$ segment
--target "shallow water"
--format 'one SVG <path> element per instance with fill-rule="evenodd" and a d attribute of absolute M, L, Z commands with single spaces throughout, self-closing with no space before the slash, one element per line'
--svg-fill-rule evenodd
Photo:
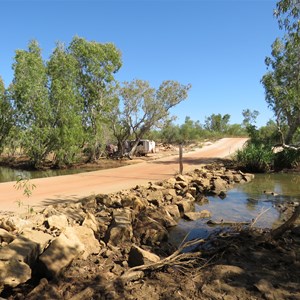
<path fill-rule="evenodd" d="M 208 219 L 201 219 L 194 221 L 188 221 L 181 219 L 178 225 L 170 230 L 170 243 L 178 244 L 184 239 L 203 238 L 207 237 L 210 233 L 218 227 L 210 227 L 205 223 L 210 219 L 214 221 L 223 221 L 246 222 L 250 222 L 258 216 L 262 211 L 269 210 L 262 214 L 255 224 L 255 226 L 263 228 L 271 228 L 280 224 L 280 213 L 278 208 L 278 204 L 288 201 L 300 201 L 300 174 L 256 174 L 255 178 L 252 182 L 238 185 L 228 191 L 225 199 L 208 196 L 209 203 L 200 206 L 196 204 L 195 211 L 200 211 L 206 209 L 212 213 L 212 217 Z M 272 192 L 276 193 L 274 195 L 270 194 Z"/>
<path fill-rule="evenodd" d="M 76 174 L 78 173 L 94 171 L 107 168 L 107 166 L 101 168 L 100 164 L 98 168 L 94 168 L 88 169 L 87 168 L 81 169 L 70 169 L 56 170 L 34 171 L 29 171 L 14 169 L 9 168 L 0 166 L 0 183 L 3 182 L 14 181 L 18 180 L 20 176 L 27 179 L 40 178 L 58 176 Z"/>

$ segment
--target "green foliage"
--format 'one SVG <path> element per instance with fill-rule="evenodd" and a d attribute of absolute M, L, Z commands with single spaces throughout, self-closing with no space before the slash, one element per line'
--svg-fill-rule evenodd
<path fill-rule="evenodd" d="M 246 127 L 252 124 L 253 126 L 253 123 L 256 123 L 256 119 L 259 114 L 259 112 L 255 110 L 253 111 L 250 110 L 250 109 L 246 109 L 242 111 L 242 114 L 244 118 L 243 123 L 244 126 Z"/>
<path fill-rule="evenodd" d="M 175 144 L 180 142 L 184 139 L 181 137 L 180 126 L 172 124 L 171 122 L 168 122 L 159 132 L 158 140 L 160 140 L 164 143 Z"/>
<path fill-rule="evenodd" d="M 190 85 L 183 85 L 175 81 L 164 81 L 157 90 L 150 86 L 149 82 L 141 80 L 135 80 L 131 82 L 125 82 L 119 90 L 123 107 L 122 111 L 120 108 L 114 110 L 110 118 L 115 137 L 118 141 L 119 151 L 123 152 L 122 146 L 123 142 L 131 136 L 135 139 L 136 144 L 133 148 L 132 152 L 135 152 L 135 147 L 140 139 L 141 139 L 155 127 L 162 127 L 165 123 L 169 121 L 169 110 L 187 98 Z"/>
<path fill-rule="evenodd" d="M 33 191 L 36 187 L 36 185 L 31 183 L 29 179 L 27 178 L 23 178 L 22 176 L 18 176 L 18 178 L 14 186 L 14 187 L 16 190 L 20 190 L 24 193 L 22 194 L 28 198 L 31 196 Z"/>
<path fill-rule="evenodd" d="M 6 140 L 7 142 L 7 137 L 13 125 L 13 110 L 6 91 L 1 76 L 0 79 L 0 151 L 2 151 L 5 145 Z"/>
<path fill-rule="evenodd" d="M 25 196 L 28 198 L 32 195 L 33 191 L 36 187 L 36 185 L 31 183 L 29 179 L 28 178 L 24 178 L 20 175 L 19 175 L 14 187 L 16 190 L 20 190 L 23 192 L 23 196 Z M 25 206 L 28 213 L 33 213 L 33 211 L 34 211 L 32 206 L 28 204 L 29 205 L 26 205 L 20 200 L 15 201 L 17 202 L 19 208 L 23 206 Z"/>
<path fill-rule="evenodd" d="M 221 133 L 225 133 L 228 127 L 228 124 L 230 119 L 230 115 L 229 114 L 225 114 L 223 117 L 221 114 L 212 114 L 211 116 L 207 117 L 206 116 L 205 122 L 205 126 L 204 124 L 205 129 L 212 131 Z"/>
<path fill-rule="evenodd" d="M 269 171 L 274 168 L 275 162 L 275 155 L 273 152 L 273 145 L 278 143 L 279 137 L 276 124 L 272 121 L 269 121 L 266 126 L 257 129 L 255 125 L 248 124 L 246 129 L 250 138 L 245 148 L 237 152 L 236 159 L 237 163 L 248 171 L 251 172 L 265 172 Z"/>
<path fill-rule="evenodd" d="M 174 124 L 170 121 L 166 122 L 162 128 L 154 132 L 153 131 L 151 135 L 147 135 L 158 141 L 165 143 L 184 143 L 197 142 L 202 141 L 206 139 L 214 139 L 221 138 L 225 136 L 247 136 L 248 134 L 245 128 L 240 124 L 227 124 L 226 132 L 222 132 L 212 131 L 208 129 L 198 121 L 193 121 L 190 117 L 186 117 L 185 121 L 182 125 L 178 125 Z"/>
<path fill-rule="evenodd" d="M 290 34 L 294 32 L 299 32 L 299 26 L 300 26 L 299 22 L 300 12 L 299 5 L 299 1 L 297 0 L 279 0 L 276 5 L 276 9 L 274 12 L 275 17 L 278 19 L 279 27 L 280 29 L 284 29 Z"/>
<path fill-rule="evenodd" d="M 93 41 L 91 42 L 79 37 L 74 37 L 69 47 L 69 52 L 76 60 L 79 75 L 77 79 L 77 83 L 83 104 L 83 109 L 82 113 L 84 130 L 87 136 L 88 146 L 91 152 L 90 160 L 92 161 L 96 159 L 102 142 L 105 135 L 104 129 L 108 127 L 102 125 L 107 124 L 112 111 L 117 107 L 118 103 L 115 93 L 117 85 L 113 75 L 119 70 L 122 64 L 120 51 L 111 43 L 101 44 Z"/>
<path fill-rule="evenodd" d="M 7 91 L 0 78 L 0 147 L 5 144 L 7 153 L 13 155 L 20 151 L 29 156 L 34 167 L 42 167 L 50 156 L 55 166 L 60 167 L 74 163 L 82 154 L 89 155 L 90 161 L 97 159 L 108 141 L 117 141 L 121 153 L 125 140 L 132 139 L 137 141 L 142 138 L 147 137 L 169 143 L 182 143 L 221 137 L 225 135 L 245 135 L 245 129 L 239 124 L 229 125 L 230 115 L 213 114 L 205 120 L 205 126 L 187 117 L 183 125 L 175 125 L 171 122 L 176 118 L 170 116 L 170 110 L 188 97 L 188 93 L 191 87 L 172 80 L 163 81 L 157 89 L 150 86 L 149 82 L 141 80 L 126 82 L 121 85 L 115 81 L 114 75 L 120 68 L 122 64 L 120 51 L 111 43 L 102 44 L 75 36 L 68 47 L 58 42 L 48 61 L 43 61 L 40 48 L 37 41 L 30 41 L 27 50 L 17 50 L 13 66 L 14 74 L 14 80 Z"/>
<path fill-rule="evenodd" d="M 250 142 L 247 145 L 243 150 L 239 150 L 236 155 L 236 160 L 238 164 L 246 169 L 247 171 L 256 173 L 268 171 L 272 169 L 273 163 L 274 155 L 271 148 L 266 146 L 262 144 L 254 144 Z"/>
<path fill-rule="evenodd" d="M 0 120 L 0 145 L 2 145 L 2 133 L 7 140 L 7 144 L 14 149 L 17 143 L 25 154 L 28 155 L 33 166 L 37 168 L 43 165 L 51 152 L 54 159 L 54 164 L 59 167 L 63 165 L 67 165 L 77 161 L 84 148 L 89 150 L 91 161 L 98 157 L 100 147 L 104 147 L 104 141 L 109 135 L 111 130 L 108 126 L 108 115 L 118 106 L 118 100 L 116 94 L 116 82 L 113 75 L 121 66 L 121 54 L 113 44 L 103 44 L 87 41 L 83 38 L 75 37 L 67 49 L 63 44 L 58 43 L 48 62 L 44 62 L 41 55 L 41 49 L 36 41 L 31 41 L 27 50 L 17 50 L 13 66 L 14 78 L 9 90 L 10 102 L 6 101 L 7 97 L 0 80 L 0 100 L 1 116 L 3 120 L 9 115 L 3 108 L 4 103 L 9 109 L 8 104 L 12 103 L 14 118 L 14 135 L 7 136 L 6 127 L 11 124 L 6 121 L 4 129 Z"/>
<path fill-rule="evenodd" d="M 51 57 L 47 66 L 50 82 L 50 99 L 53 116 L 53 126 L 52 149 L 55 159 L 55 164 L 58 166 L 67 165 L 77 161 L 80 155 L 82 146 L 84 143 L 84 130 L 83 130 L 81 113 L 83 110 L 83 102 L 76 83 L 79 75 L 77 66 L 77 62 L 73 56 L 66 52 L 62 44 L 58 44 Z"/>
<path fill-rule="evenodd" d="M 16 111 L 17 125 L 23 129 L 22 141 L 25 152 L 30 158 L 35 167 L 41 164 L 51 149 L 50 147 L 52 134 L 52 116 L 51 112 L 47 86 L 48 81 L 46 71 L 46 67 L 41 56 L 41 51 L 36 41 L 31 41 L 28 46 L 28 50 L 16 50 L 15 63 L 13 64 L 14 78 L 10 90 Z"/>
<path fill-rule="evenodd" d="M 199 121 L 194 122 L 194 121 L 189 118 L 191 117 L 186 117 L 185 120 L 184 124 L 181 125 L 179 129 L 179 136 L 177 137 L 177 141 L 182 142 L 189 142 L 198 140 L 201 138 L 201 134 L 203 130 L 201 125 Z"/>
<path fill-rule="evenodd" d="M 299 166 L 300 160 L 300 152 L 293 149 L 284 149 L 284 150 L 275 154 L 274 163 L 274 168 L 277 170 L 281 170 L 285 168 L 296 168 Z"/>
<path fill-rule="evenodd" d="M 262 78 L 262 83 L 266 92 L 266 100 L 269 106 L 273 111 L 277 119 L 277 123 L 282 135 L 282 143 L 290 144 L 295 141 L 294 138 L 296 132 L 300 125 L 300 120 L 299 116 L 300 112 L 300 80 L 299 71 L 300 63 L 299 58 L 300 48 L 299 1 L 282 0 L 277 3 L 275 12 L 278 22 L 279 28 L 284 30 L 286 34 L 281 38 L 277 38 L 272 45 L 272 57 L 267 57 L 265 61 L 268 71 Z M 286 133 L 281 129 L 285 127 Z"/>
<path fill-rule="evenodd" d="M 230 124 L 232 125 L 228 125 L 226 133 L 226 135 L 235 137 L 240 136 L 247 136 L 247 131 L 243 128 L 241 124 Z"/>
<path fill-rule="evenodd" d="M 266 93 L 266 100 L 269 106 L 274 112 L 275 116 L 277 117 L 277 121 L 280 126 L 286 125 L 288 129 L 286 135 L 285 142 L 289 144 L 293 141 L 293 137 L 297 129 L 300 125 L 300 120 L 299 116 L 300 108 L 300 82 L 299 71 L 300 63 L 299 59 L 300 47 L 300 42 L 298 38 L 296 39 L 292 36 L 288 36 L 284 40 L 276 39 L 272 46 L 272 58 L 266 58 L 266 64 L 269 70 L 263 77 L 262 80 Z"/>

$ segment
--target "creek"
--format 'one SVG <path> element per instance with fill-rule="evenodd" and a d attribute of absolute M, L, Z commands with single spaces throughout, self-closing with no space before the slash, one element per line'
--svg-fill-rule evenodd
<path fill-rule="evenodd" d="M 17 181 L 21 175 L 22 178 L 30 179 L 48 177 L 49 177 L 74 174 L 78 173 L 91 171 L 95 171 L 97 169 L 71 169 L 53 170 L 51 169 L 43 171 L 29 171 L 17 169 L 14 169 L 7 167 L 0 166 L 0 183 L 2 182 Z"/>
<path fill-rule="evenodd" d="M 270 228 L 278 226 L 281 222 L 280 205 L 286 202 L 300 202 L 300 174 L 295 174 L 275 173 L 273 174 L 256 174 L 254 180 L 245 184 L 240 184 L 228 191 L 224 200 L 218 197 L 208 196 L 209 203 L 202 205 L 195 204 L 195 210 L 200 211 L 205 209 L 211 211 L 212 217 L 208 219 L 201 219 L 194 221 L 187 221 L 183 219 L 179 221 L 178 225 L 170 230 L 170 242 L 173 244 L 179 244 L 184 240 L 190 240 L 196 238 L 205 238 L 214 230 L 219 227 L 214 226 L 210 226 L 206 224 L 209 219 L 218 222 L 222 221 L 245 222 L 250 222 L 258 216 L 262 211 L 266 211 L 255 223 L 255 227 L 266 228 Z"/>

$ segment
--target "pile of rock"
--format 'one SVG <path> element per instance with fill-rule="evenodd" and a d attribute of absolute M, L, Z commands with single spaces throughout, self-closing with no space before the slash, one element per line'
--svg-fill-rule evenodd
<path fill-rule="evenodd" d="M 206 210 L 194 213 L 194 202 L 204 203 L 206 195 L 213 194 L 222 197 L 226 197 L 226 190 L 235 184 L 247 182 L 253 179 L 253 175 L 227 169 L 220 165 L 208 165 L 187 174 L 179 175 L 158 183 L 151 183 L 146 187 L 141 186 L 111 194 L 102 194 L 88 197 L 76 203 L 66 203 L 47 207 L 39 213 L 32 213 L 23 218 L 19 216 L 8 216 L 0 218 L 0 293 L 7 287 L 15 287 L 29 280 L 33 273 L 41 278 L 54 278 L 62 274 L 74 260 L 87 260 L 93 257 L 98 263 L 110 259 L 110 276 L 119 276 L 128 268 L 157 261 L 162 257 L 169 254 L 170 246 L 166 247 L 168 239 L 168 228 L 177 225 L 178 220 L 182 217 L 192 220 L 199 218 L 210 218 L 210 212 Z"/>

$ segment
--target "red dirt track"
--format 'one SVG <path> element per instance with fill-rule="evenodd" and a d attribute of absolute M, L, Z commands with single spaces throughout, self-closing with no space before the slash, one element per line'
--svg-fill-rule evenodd
<path fill-rule="evenodd" d="M 179 170 L 178 161 L 178 156 L 169 156 L 155 160 L 134 164 L 118 168 L 61 176 L 33 179 L 29 182 L 37 185 L 29 199 L 23 196 L 22 191 L 14 189 L 15 182 L 0 183 L 0 213 L 13 212 L 25 213 L 27 204 L 36 209 L 40 207 L 62 202 L 78 200 L 86 196 L 93 194 L 117 192 L 123 189 L 127 189 L 139 185 L 144 185 L 151 181 L 159 181 L 173 176 Z M 245 138 L 224 138 L 211 145 L 202 148 L 196 151 L 183 154 L 184 172 L 194 169 L 201 164 L 207 163 L 210 159 L 228 157 L 243 146 L 247 139 Z M 17 201 L 22 201 L 24 206 L 19 207 Z"/>

